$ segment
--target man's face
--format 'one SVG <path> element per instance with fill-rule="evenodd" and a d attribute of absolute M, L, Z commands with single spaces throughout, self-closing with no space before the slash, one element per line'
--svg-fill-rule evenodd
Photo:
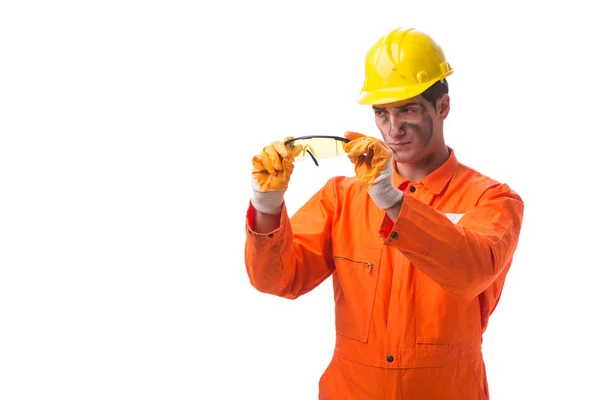
<path fill-rule="evenodd" d="M 409 99 L 397 102 L 373 106 L 376 123 L 382 135 L 384 141 L 393 151 L 395 161 L 409 164 L 421 161 L 439 149 L 444 143 L 441 131 L 441 125 L 447 114 L 449 106 L 449 97 L 445 95 L 437 101 L 437 109 L 420 95 Z"/>

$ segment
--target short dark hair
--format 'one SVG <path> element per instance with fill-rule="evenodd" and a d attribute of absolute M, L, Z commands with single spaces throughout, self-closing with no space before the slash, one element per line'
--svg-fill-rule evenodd
<path fill-rule="evenodd" d="M 432 104 L 435 110 L 437 101 L 443 94 L 447 94 L 449 91 L 447 79 L 444 78 L 443 81 L 438 81 L 431 86 L 421 94 L 426 100 Z"/>

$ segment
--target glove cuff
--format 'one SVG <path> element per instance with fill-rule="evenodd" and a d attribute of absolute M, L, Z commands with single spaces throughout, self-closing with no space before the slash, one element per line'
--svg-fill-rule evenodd
<path fill-rule="evenodd" d="M 403 197 L 403 192 L 393 186 L 382 182 L 380 185 L 376 184 L 368 191 L 372 199 L 381 210 L 386 210 L 392 207 L 401 201 Z"/>
<path fill-rule="evenodd" d="M 269 191 L 261 191 L 257 182 L 252 177 L 251 187 L 252 185 L 253 194 L 250 201 L 255 209 L 262 213 L 275 215 L 281 213 L 283 206 L 284 196 L 285 190 Z"/>
<path fill-rule="evenodd" d="M 254 208 L 262 213 L 275 215 L 280 213 L 282 211 L 285 191 L 273 191 L 263 192 L 255 190 L 253 195 L 251 198 L 251 202 Z"/>
<path fill-rule="evenodd" d="M 386 210 L 392 207 L 401 201 L 404 195 L 402 191 L 393 186 L 391 178 L 391 168 L 386 168 L 380 176 L 376 180 L 368 191 L 369 195 L 379 208 L 383 210 Z"/>

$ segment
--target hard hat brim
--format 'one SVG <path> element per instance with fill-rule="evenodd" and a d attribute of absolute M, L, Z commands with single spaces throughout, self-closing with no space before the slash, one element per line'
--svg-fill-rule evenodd
<path fill-rule="evenodd" d="M 359 95 L 357 100 L 359 104 L 368 105 L 376 105 L 387 104 L 405 100 L 418 96 L 424 92 L 435 83 L 444 79 L 453 74 L 453 71 L 450 67 L 446 72 L 436 79 L 418 84 L 405 87 L 388 88 L 371 91 L 366 89 L 364 86 Z"/>
<path fill-rule="evenodd" d="M 422 93 L 435 83 L 435 81 L 411 86 L 407 88 L 381 89 L 382 90 L 372 91 L 362 90 L 357 100 L 359 104 L 370 105 L 375 105 L 392 103 L 416 97 Z"/>

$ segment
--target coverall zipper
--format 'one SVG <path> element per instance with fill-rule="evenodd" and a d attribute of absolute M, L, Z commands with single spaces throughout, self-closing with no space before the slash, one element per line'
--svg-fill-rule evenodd
<path fill-rule="evenodd" d="M 369 262 L 362 261 L 356 260 L 351 259 L 346 257 L 340 256 L 333 256 L 333 258 L 337 258 L 346 260 L 352 262 L 367 265 L 368 269 L 368 273 L 371 273 L 373 265 L 373 263 Z"/>

